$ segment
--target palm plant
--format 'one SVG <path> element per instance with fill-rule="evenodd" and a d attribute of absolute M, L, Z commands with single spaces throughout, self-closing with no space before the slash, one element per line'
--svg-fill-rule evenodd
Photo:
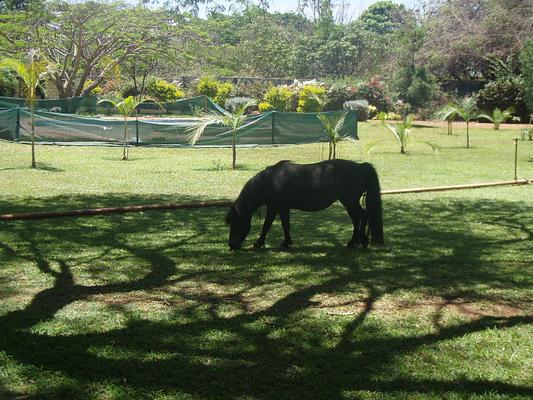
<path fill-rule="evenodd" d="M 237 131 L 245 122 L 247 118 L 245 114 L 247 109 L 255 105 L 256 104 L 255 100 L 251 100 L 236 107 L 235 112 L 233 113 L 226 111 L 219 113 L 212 111 L 202 113 L 201 116 L 203 117 L 201 121 L 192 125 L 186 130 L 190 131 L 188 138 L 189 142 L 193 145 L 198 141 L 207 127 L 211 125 L 217 125 L 226 127 L 231 129 L 232 137 L 232 168 L 236 170 L 236 155 Z"/>
<path fill-rule="evenodd" d="M 452 135 L 453 133 L 453 121 L 457 118 L 457 114 L 456 109 L 451 105 L 449 104 L 447 105 L 437 112 L 437 118 L 440 118 L 439 119 L 447 122 L 447 131 L 448 135 Z"/>
<path fill-rule="evenodd" d="M 326 139 L 328 140 L 329 146 L 329 152 L 328 159 L 336 159 L 337 151 L 337 144 L 342 141 L 346 139 L 351 139 L 347 136 L 343 136 L 341 132 L 345 122 L 345 119 L 348 113 L 344 112 L 342 113 L 333 115 L 323 114 L 317 114 L 317 118 L 319 118 L 322 123 Z"/>
<path fill-rule="evenodd" d="M 34 116 L 37 99 L 37 89 L 43 76 L 47 70 L 47 65 L 43 62 L 38 60 L 33 52 L 30 57 L 30 61 L 26 64 L 18 60 L 12 59 L 5 59 L 0 63 L 0 67 L 4 67 L 13 70 L 19 78 L 27 100 L 31 118 L 31 167 L 36 169 L 35 144 L 35 118 Z"/>
<path fill-rule="evenodd" d="M 394 139 L 398 144 L 400 148 L 400 154 L 407 154 L 406 149 L 411 140 L 411 130 L 413 125 L 414 117 L 416 117 L 412 114 L 408 114 L 401 123 L 394 124 L 390 124 L 385 121 L 387 120 L 382 120 L 385 125 L 393 135 Z M 427 145 L 431 147 L 434 152 L 437 152 L 437 147 L 430 142 L 417 140 L 419 142 Z M 371 144 L 367 151 L 370 152 L 379 142 Z"/>
<path fill-rule="evenodd" d="M 393 125 L 386 123 L 387 128 L 391 131 L 393 135 L 400 147 L 400 154 L 406 154 L 405 149 L 407 146 L 410 138 L 410 134 L 414 119 L 414 114 L 408 114 L 401 123 Z"/>
<path fill-rule="evenodd" d="M 453 114 L 466 122 L 466 136 L 467 140 L 466 143 L 466 147 L 469 148 L 470 141 L 469 138 L 469 123 L 478 117 L 477 110 L 476 101 L 474 97 L 465 97 L 460 101 L 456 104 L 450 105 L 448 106 L 449 108 L 448 112 Z"/>
<path fill-rule="evenodd" d="M 499 130 L 500 125 L 508 120 L 513 118 L 514 108 L 510 107 L 503 111 L 501 109 L 497 108 L 494 109 L 492 115 L 484 114 L 479 114 L 478 117 L 486 119 L 492 122 L 494 125 L 493 130 Z"/>
<path fill-rule="evenodd" d="M 123 136 L 123 155 L 122 160 L 128 160 L 129 154 L 129 149 L 128 144 L 129 140 L 128 129 L 128 118 L 130 117 L 140 104 L 150 99 L 141 95 L 137 96 L 129 96 L 124 99 L 116 98 L 105 98 L 99 101 L 97 104 L 98 105 L 105 102 L 111 104 L 122 116 L 124 121 Z"/>

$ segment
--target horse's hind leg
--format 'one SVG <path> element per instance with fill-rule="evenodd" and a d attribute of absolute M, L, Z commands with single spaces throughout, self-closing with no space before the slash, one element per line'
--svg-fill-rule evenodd
<path fill-rule="evenodd" d="M 361 244 L 363 249 L 367 248 L 369 243 L 369 239 L 367 234 L 368 214 L 365 210 L 361 208 L 361 216 L 360 221 L 357 241 Z"/>
<path fill-rule="evenodd" d="M 267 206 L 267 210 L 265 219 L 260 236 L 253 245 L 256 248 L 260 248 L 264 246 L 265 240 L 267 235 L 276 216 L 276 212 L 270 207 Z"/>
<path fill-rule="evenodd" d="M 368 246 L 368 238 L 366 234 L 367 217 L 366 212 L 357 202 L 355 204 L 351 202 L 349 203 L 341 200 L 351 218 L 353 226 L 353 230 L 352 237 L 346 246 L 350 248 L 353 248 L 360 244 L 361 244 L 364 249 Z"/>
<path fill-rule="evenodd" d="M 285 210 L 279 211 L 279 215 L 282 223 L 282 227 L 284 232 L 284 240 L 281 245 L 281 248 L 287 250 L 292 243 L 293 243 L 290 234 L 290 228 L 289 209 Z"/>

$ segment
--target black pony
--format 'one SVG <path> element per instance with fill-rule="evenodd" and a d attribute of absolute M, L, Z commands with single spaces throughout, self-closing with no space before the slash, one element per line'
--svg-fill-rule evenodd
<path fill-rule="evenodd" d="M 379 180 L 375 169 L 369 164 L 337 159 L 307 165 L 295 164 L 289 161 L 282 161 L 265 169 L 247 182 L 226 216 L 226 222 L 230 227 L 229 245 L 232 250 L 238 250 L 250 231 L 252 215 L 262 205 L 266 205 L 266 216 L 260 237 L 254 242 L 254 247 L 259 248 L 263 246 L 268 232 L 276 216 L 280 216 L 284 233 L 284 240 L 281 247 L 287 249 L 291 244 L 289 213 L 290 209 L 313 211 L 325 209 L 338 200 L 344 205 L 353 222 L 353 234 L 351 240 L 347 243 L 347 247 L 353 247 L 360 243 L 365 249 L 369 242 L 366 231 L 367 221 L 369 227 L 372 244 L 380 245 L 384 244 L 382 217 L 382 211 Z M 360 205 L 360 199 L 366 193 L 366 210 Z"/>

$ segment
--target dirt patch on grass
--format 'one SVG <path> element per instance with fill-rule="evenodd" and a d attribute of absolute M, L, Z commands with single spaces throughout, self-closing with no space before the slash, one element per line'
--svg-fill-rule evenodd
<path fill-rule="evenodd" d="M 390 314 L 401 313 L 406 311 L 413 312 L 441 314 L 446 311 L 453 311 L 457 313 L 462 314 L 472 319 L 477 319 L 485 317 L 502 317 L 506 318 L 529 314 L 533 313 L 533 305 L 527 303 L 513 304 L 458 298 L 449 299 L 437 297 L 432 297 L 424 298 L 413 301 L 408 301 L 390 298 L 386 299 L 378 299 L 375 303 L 369 304 L 369 299 L 342 300 L 335 296 L 329 296 L 319 295 L 314 298 L 315 305 L 312 307 L 322 310 L 331 315 L 348 315 L 357 314 L 370 307 L 375 312 L 386 314 Z"/>
<path fill-rule="evenodd" d="M 447 123 L 444 121 L 415 121 L 414 125 L 430 127 L 447 128 Z M 515 124 L 503 123 L 500 125 L 500 129 L 513 129 L 520 130 L 525 128 L 529 126 L 528 124 Z M 479 128 L 484 129 L 493 130 L 493 123 L 470 122 L 470 128 Z M 466 129 L 466 123 L 458 121 L 453 123 L 454 128 Z"/>

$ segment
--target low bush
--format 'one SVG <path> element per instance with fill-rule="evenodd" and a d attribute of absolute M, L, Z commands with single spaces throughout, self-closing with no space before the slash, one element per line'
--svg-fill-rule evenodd
<path fill-rule="evenodd" d="M 515 110 L 515 115 L 519 116 L 524 123 L 528 120 L 528 116 L 527 107 L 525 101 L 525 89 L 523 79 L 519 77 L 511 77 L 513 78 L 505 79 L 501 78 L 487 83 L 477 94 L 477 105 L 480 110 L 492 110 L 496 108 L 503 110 L 513 106 Z"/>
<path fill-rule="evenodd" d="M 8 68 L 0 68 L 0 96 L 14 97 L 16 93 L 16 88 L 18 87 L 18 83 L 17 76 L 15 72 Z"/>
<path fill-rule="evenodd" d="M 293 102 L 293 99 L 295 95 L 288 87 L 284 86 L 272 86 L 266 93 L 264 97 L 264 102 L 269 104 L 271 106 L 271 110 L 282 111 L 284 112 L 291 111 Z"/>
<path fill-rule="evenodd" d="M 260 102 L 258 106 L 259 112 L 264 112 L 273 111 L 274 109 L 274 108 L 270 103 L 263 101 L 264 102 Z"/>
<path fill-rule="evenodd" d="M 326 111 L 341 110 L 343 106 L 346 101 L 355 100 L 357 99 L 357 88 L 339 83 L 335 83 L 327 90 L 327 101 L 325 109 Z"/>
<path fill-rule="evenodd" d="M 234 90 L 234 86 L 228 82 L 223 83 L 209 76 L 205 76 L 199 80 L 196 89 L 196 95 L 204 95 L 214 100 L 218 104 L 223 107 L 225 106 L 225 102 L 232 94 Z"/>
<path fill-rule="evenodd" d="M 152 81 L 148 84 L 147 89 L 147 95 L 161 102 L 170 102 L 178 100 L 184 97 L 185 93 L 175 85 L 160 79 Z"/>
<path fill-rule="evenodd" d="M 225 107 L 226 100 L 231 96 L 233 89 L 234 88 L 232 84 L 228 82 L 224 82 L 226 83 L 219 83 L 217 88 L 217 92 L 214 98 L 215 102 L 223 107 Z"/>
<path fill-rule="evenodd" d="M 326 91 L 324 87 L 316 85 L 306 85 L 299 91 L 298 96 L 298 103 L 297 112 L 318 112 L 322 111 L 323 106 L 320 102 L 325 101 Z"/>
<path fill-rule="evenodd" d="M 369 82 L 363 83 L 358 84 L 354 96 L 357 99 L 363 99 L 367 100 L 369 104 L 375 106 L 378 112 L 384 111 L 387 112 L 392 108 L 392 103 L 390 97 L 386 93 L 386 89 L 384 84 L 376 78 L 372 78 Z"/>
<path fill-rule="evenodd" d="M 196 89 L 196 93 L 199 95 L 204 95 L 213 99 L 216 97 L 218 89 L 220 82 L 213 78 L 208 76 L 205 76 L 200 79 L 197 84 Z"/>

